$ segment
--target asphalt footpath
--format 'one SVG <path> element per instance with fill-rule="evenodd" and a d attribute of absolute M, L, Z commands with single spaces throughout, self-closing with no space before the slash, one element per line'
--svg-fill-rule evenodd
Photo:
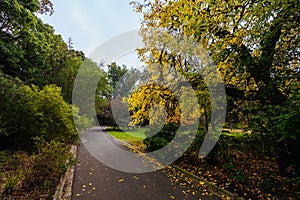
<path fill-rule="evenodd" d="M 211 199 L 219 199 L 218 197 L 212 194 L 206 195 L 207 193 L 206 189 L 195 185 L 194 183 L 182 181 L 185 177 L 175 177 L 179 175 L 175 172 L 170 175 L 163 170 L 159 170 L 154 172 L 144 173 L 129 173 L 118 171 L 107 166 L 98 161 L 87 149 L 84 144 L 79 144 L 77 151 L 77 158 L 79 162 L 75 167 L 75 171 L 73 180 L 72 197 L 73 200 L 163 200 L 176 199 L 180 200 L 187 199 L 204 199 L 202 200 Z M 97 134 L 103 136 L 106 134 L 101 130 L 97 130 Z M 87 134 L 92 133 L 90 134 L 95 134 L 95 130 L 88 130 Z M 106 136 L 105 136 L 111 140 L 114 139 Z M 118 143 L 118 141 L 113 141 L 114 143 Z M 118 145 L 122 145 L 120 142 Z"/>

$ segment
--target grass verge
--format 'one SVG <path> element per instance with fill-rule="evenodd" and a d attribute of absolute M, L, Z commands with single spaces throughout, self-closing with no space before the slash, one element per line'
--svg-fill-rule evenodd
<path fill-rule="evenodd" d="M 148 129 L 144 128 L 126 129 L 121 130 L 119 129 L 109 127 L 105 129 L 106 132 L 117 139 L 125 142 L 135 146 L 140 149 L 143 150 L 144 148 L 143 140 L 146 138 L 145 131 Z"/>

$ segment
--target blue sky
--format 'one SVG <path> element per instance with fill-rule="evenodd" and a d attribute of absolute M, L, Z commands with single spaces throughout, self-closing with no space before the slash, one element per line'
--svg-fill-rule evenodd
<path fill-rule="evenodd" d="M 129 4 L 131 0 L 52 0 L 54 7 L 54 13 L 51 17 L 46 15 L 40 16 L 44 22 L 48 23 L 54 27 L 56 31 L 56 33 L 62 35 L 66 42 L 70 36 L 74 43 L 74 49 L 83 51 L 88 56 L 96 47 L 116 35 L 139 28 L 142 16 L 134 12 L 133 7 Z M 124 60 L 122 64 L 133 65 L 137 62 L 134 55 L 129 55 L 120 60 Z"/>

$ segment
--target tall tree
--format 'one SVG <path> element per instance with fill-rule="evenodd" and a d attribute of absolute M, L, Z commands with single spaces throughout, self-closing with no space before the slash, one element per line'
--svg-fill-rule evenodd
<path fill-rule="evenodd" d="M 127 67 L 124 64 L 123 67 L 117 65 L 116 62 L 114 62 L 108 65 L 108 77 L 109 83 L 113 89 L 114 88 L 115 88 L 118 83 L 121 79 L 128 71 Z"/>
<path fill-rule="evenodd" d="M 50 0 L 29 0 L 25 1 L 19 0 L 6 0 L 1 2 L 0 9 L 0 68 L 4 73 L 14 77 L 18 77 L 27 84 L 32 83 L 42 87 L 48 84 L 56 84 L 63 87 L 63 95 L 66 101 L 71 102 L 71 92 L 77 71 L 80 67 L 84 58 L 84 53 L 73 50 L 69 50 L 67 45 L 63 40 L 61 36 L 56 34 L 54 28 L 48 24 L 44 24 L 35 14 L 38 12 L 51 14 L 53 11 L 53 6 Z"/>
<path fill-rule="evenodd" d="M 284 91 L 287 87 L 289 81 L 299 73 L 299 54 L 300 50 L 299 39 L 299 4 L 295 1 L 282 1 L 284 0 L 258 2 L 249 0 L 239 1 L 225 1 L 221 0 L 215 1 L 204 0 L 200 1 L 192 1 L 180 0 L 167 2 L 157 1 L 154 2 L 150 1 L 143 5 L 136 3 L 139 12 L 144 10 L 144 23 L 142 29 L 142 33 L 145 40 L 154 35 L 146 31 L 153 27 L 159 27 L 164 29 L 178 38 L 183 35 L 193 37 L 195 41 L 202 44 L 204 48 L 211 53 L 213 59 L 222 75 L 228 94 L 236 99 L 249 100 L 256 100 L 272 105 L 281 105 L 287 98 Z M 174 63 L 174 67 L 178 70 L 187 70 L 190 62 L 184 62 L 180 55 L 174 53 L 170 53 L 170 49 L 160 48 L 156 53 L 151 47 L 140 52 L 144 55 L 151 54 L 152 60 L 156 60 L 161 62 L 162 58 Z"/>
<path fill-rule="evenodd" d="M 280 138 L 290 144 L 290 138 L 299 140 L 299 131 L 289 128 L 300 122 L 293 109 L 287 109 L 285 118 L 288 112 L 290 117 L 297 120 L 279 121 L 273 119 L 281 113 L 282 106 L 289 105 L 293 102 L 298 104 L 298 100 L 294 100 L 295 95 L 290 95 L 299 92 L 299 69 L 300 39 L 299 35 L 300 29 L 300 6 L 297 0 L 269 0 L 263 1 L 243 0 L 239 1 L 231 0 L 199 0 L 193 1 L 183 0 L 175 1 L 146 1 L 142 4 L 138 2 L 134 3 L 137 11 L 145 14 L 141 32 L 145 42 L 158 35 L 152 28 L 164 30 L 180 40 L 184 37 L 192 37 L 195 43 L 201 44 L 211 56 L 223 78 L 227 93 L 233 100 L 234 105 L 230 105 L 243 113 L 244 119 L 249 119 L 248 125 L 253 130 L 260 132 L 269 133 L 276 138 Z M 142 59 L 158 63 L 169 62 L 177 72 L 189 72 L 191 64 L 189 59 L 185 59 L 180 53 L 162 45 L 158 47 L 149 42 L 146 48 L 139 50 Z M 279 130 L 273 127 L 286 127 Z M 293 150 L 294 159 L 297 151 Z"/>

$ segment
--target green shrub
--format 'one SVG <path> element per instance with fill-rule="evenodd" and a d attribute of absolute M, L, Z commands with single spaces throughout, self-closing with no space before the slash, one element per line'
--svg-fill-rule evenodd
<path fill-rule="evenodd" d="M 290 86 L 290 90 L 288 93 L 288 99 L 281 105 L 276 107 L 275 109 L 273 121 L 274 121 L 273 134 L 277 138 L 279 139 L 277 145 L 278 157 L 278 161 L 281 173 L 286 176 L 294 177 L 296 176 L 300 176 L 300 145 L 299 147 L 300 139 L 300 131 L 299 127 L 300 119 L 300 88 L 299 83 L 294 82 Z M 290 168 L 293 168 L 293 170 L 286 170 Z"/>
<path fill-rule="evenodd" d="M 72 139 L 76 138 L 77 132 L 74 126 L 73 120 L 72 109 L 71 105 L 67 104 L 63 99 L 61 95 L 61 88 L 54 85 L 48 85 L 43 88 L 43 90 L 39 90 L 36 86 L 26 87 L 26 89 L 31 98 L 29 104 L 31 108 L 31 112 L 32 122 L 34 126 L 31 130 L 34 134 L 34 136 L 40 136 L 44 137 L 48 141 L 54 139 L 62 141 L 72 142 Z"/>
<path fill-rule="evenodd" d="M 170 124 L 166 124 L 161 130 L 158 130 L 154 128 L 145 131 L 145 135 L 148 136 L 154 134 L 152 133 L 157 133 L 157 134 L 151 137 L 148 137 L 143 141 L 146 147 L 146 151 L 151 152 L 159 149 L 165 146 L 170 142 L 171 142 L 175 135 L 179 127 L 180 126 L 175 123 L 168 123 Z"/>
<path fill-rule="evenodd" d="M 78 133 L 74 125 L 73 116 L 77 120 L 78 130 L 79 131 L 88 126 L 92 123 L 87 117 L 79 115 L 79 109 L 68 104 L 64 101 L 61 92 L 61 88 L 54 85 L 47 85 L 42 90 L 33 85 L 30 87 L 25 85 L 20 81 L 1 74 L 0 75 L 0 145 L 0 149 L 32 149 L 33 143 L 32 137 L 43 137 L 45 140 L 50 141 L 54 139 L 58 141 L 62 141 L 66 143 L 72 143 L 78 139 Z"/>
<path fill-rule="evenodd" d="M 30 107 L 28 103 L 30 99 L 26 91 L 22 82 L 16 79 L 13 79 L 0 73 L 0 126 L 1 124 L 0 133 L 0 148 L 5 149 L 15 144 L 19 144 L 15 146 L 20 146 L 21 143 L 26 143 L 28 140 L 28 132 L 30 132 L 29 127 L 31 123 L 29 116 L 30 114 Z"/>
<path fill-rule="evenodd" d="M 93 121 L 86 116 L 87 115 L 82 116 L 79 114 L 80 112 L 79 108 L 74 105 L 72 105 L 73 115 L 73 119 L 76 120 L 76 128 L 78 133 L 80 133 L 84 130 L 89 127 L 91 127 L 92 122 Z M 76 133 L 76 139 L 78 135 Z"/>

